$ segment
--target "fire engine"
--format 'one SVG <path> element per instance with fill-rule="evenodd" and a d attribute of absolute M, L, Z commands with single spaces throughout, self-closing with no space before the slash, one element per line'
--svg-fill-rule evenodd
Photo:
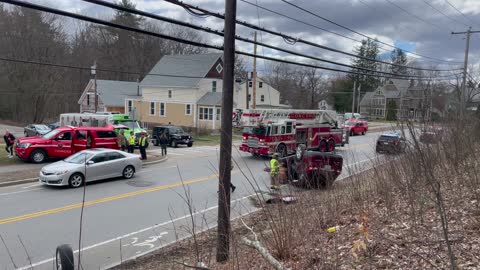
<path fill-rule="evenodd" d="M 242 114 L 240 120 L 240 126 L 243 127 L 243 138 L 240 150 L 246 152 L 261 156 L 269 156 L 276 152 L 282 156 L 286 156 L 294 152 L 298 144 L 304 144 L 309 149 L 317 150 L 323 152 L 331 152 L 335 150 L 335 147 L 342 146 L 348 142 L 348 134 L 343 128 L 339 128 L 336 119 L 336 115 L 334 111 L 320 110 L 291 110 L 260 109 L 256 110 L 245 110 Z"/>

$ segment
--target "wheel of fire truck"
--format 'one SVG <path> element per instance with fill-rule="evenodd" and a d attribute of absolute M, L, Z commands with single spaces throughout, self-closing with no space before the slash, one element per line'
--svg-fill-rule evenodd
<path fill-rule="evenodd" d="M 278 155 L 281 157 L 286 157 L 288 153 L 287 154 L 287 149 L 286 145 L 282 143 L 277 146 L 276 152 L 280 154 Z"/>
<path fill-rule="evenodd" d="M 303 158 L 306 148 L 307 147 L 303 144 L 299 144 L 296 149 L 295 158 L 296 161 L 301 162 Z"/>
<path fill-rule="evenodd" d="M 328 152 L 333 152 L 335 149 L 335 141 L 332 139 L 331 138 L 328 142 L 327 146 Z"/>
<path fill-rule="evenodd" d="M 353 130 L 350 131 L 350 136 L 354 136 L 355 134 Z"/>
<path fill-rule="evenodd" d="M 324 140 L 322 140 L 319 145 L 319 151 L 322 152 L 327 152 L 328 150 L 328 145 L 326 141 Z"/>

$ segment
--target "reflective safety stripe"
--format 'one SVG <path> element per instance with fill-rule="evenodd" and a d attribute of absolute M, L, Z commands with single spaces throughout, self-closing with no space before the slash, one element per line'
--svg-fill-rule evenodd
<path fill-rule="evenodd" d="M 139 140 L 139 145 L 141 146 L 145 146 L 146 138 L 145 137 L 141 137 Z"/>

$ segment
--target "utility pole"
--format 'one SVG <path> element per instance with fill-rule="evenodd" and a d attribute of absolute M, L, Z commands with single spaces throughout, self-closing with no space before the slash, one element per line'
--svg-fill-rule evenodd
<path fill-rule="evenodd" d="M 96 66 L 96 61 L 94 61 L 94 65 L 91 68 L 91 73 L 94 77 L 94 108 L 95 108 L 94 112 L 96 113 L 98 109 L 98 98 L 97 87 L 96 74 L 96 70 L 97 64 Z"/>
<path fill-rule="evenodd" d="M 470 26 L 469 29 L 465 32 L 451 32 L 452 35 L 461 34 L 466 34 L 466 45 L 464 62 L 463 75 L 461 91 L 460 96 L 461 94 L 460 101 L 460 111 L 461 119 L 465 118 L 464 117 L 464 112 L 466 104 L 465 104 L 466 84 L 467 86 L 466 79 L 467 72 L 468 58 L 469 51 L 470 35 L 473 33 L 480 33 L 480 31 L 472 31 Z"/>
<path fill-rule="evenodd" d="M 249 88 L 248 84 L 249 80 L 248 76 L 248 72 L 247 71 L 245 84 L 246 86 L 246 108 L 248 111 L 249 107 Z"/>
<path fill-rule="evenodd" d="M 361 90 L 361 86 L 362 86 L 360 82 L 358 89 L 358 93 L 357 106 L 357 113 L 360 113 L 360 106 Z"/>
<path fill-rule="evenodd" d="M 256 109 L 256 80 L 257 76 L 256 67 L 256 62 L 257 46 L 256 41 L 257 43 L 257 33 L 255 30 L 254 35 L 254 42 L 255 42 L 254 47 L 254 51 L 253 70 L 253 96 L 252 108 L 255 109 Z"/>
<path fill-rule="evenodd" d="M 356 83 L 356 79 L 354 82 L 352 97 L 352 111 L 351 109 L 352 117 L 353 117 L 354 110 L 355 106 L 354 107 L 355 103 L 355 99 Z"/>
<path fill-rule="evenodd" d="M 229 256 L 230 217 L 230 193 L 232 152 L 232 123 L 234 84 L 235 39 L 236 19 L 236 12 L 237 0 L 225 0 L 225 7 L 224 34 L 224 64 L 222 102 L 221 127 L 221 141 L 220 150 L 219 173 L 218 211 L 217 224 L 217 251 L 216 258 L 217 262 L 223 262 L 228 260 Z"/>

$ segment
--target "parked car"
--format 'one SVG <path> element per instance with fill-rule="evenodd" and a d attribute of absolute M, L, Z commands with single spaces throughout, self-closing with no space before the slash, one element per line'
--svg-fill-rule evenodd
<path fill-rule="evenodd" d="M 387 152 L 388 153 L 400 153 L 405 151 L 406 146 L 406 142 L 405 138 L 399 133 L 397 132 L 394 132 L 390 133 L 385 133 L 380 136 L 377 140 L 376 147 L 376 152 L 379 153 Z"/>
<path fill-rule="evenodd" d="M 313 151 L 307 150 L 305 144 L 301 144 L 297 146 L 295 154 L 279 159 L 279 161 L 286 170 L 287 180 L 294 185 L 309 188 L 313 187 L 316 188 L 327 188 L 332 185 L 341 173 L 342 172 L 343 160 L 342 156 L 335 154 L 325 152 Z"/>
<path fill-rule="evenodd" d="M 420 142 L 424 143 L 425 144 L 431 144 L 438 143 L 442 138 L 444 134 L 443 135 L 443 130 L 440 128 L 430 128 L 422 131 L 419 138 Z"/>
<path fill-rule="evenodd" d="M 190 134 L 184 131 L 181 127 L 177 126 L 169 125 L 159 126 L 153 127 L 152 136 L 153 141 L 154 145 L 158 146 L 160 141 L 160 137 L 162 133 L 166 134 L 169 144 L 169 146 L 176 147 L 179 145 L 186 145 L 192 148 L 194 140 Z"/>
<path fill-rule="evenodd" d="M 347 121 L 351 119 L 357 119 L 357 120 L 362 118 L 362 115 L 358 113 L 345 113 L 344 116 L 345 121 Z"/>
<path fill-rule="evenodd" d="M 85 181 L 88 182 L 118 177 L 122 177 L 126 179 L 132 178 L 142 167 L 142 163 L 138 155 L 126 153 L 118 150 L 104 149 L 97 148 L 81 151 L 61 161 L 56 162 L 43 167 L 39 174 L 39 182 L 46 185 L 59 186 L 69 186 L 73 188 L 77 188 L 83 185 Z"/>
<path fill-rule="evenodd" d="M 42 136 L 21 138 L 16 141 L 15 150 L 16 154 L 20 159 L 30 161 L 34 163 L 41 163 L 51 158 L 56 159 L 62 159 L 88 148 L 102 148 L 119 149 L 117 138 L 112 126 L 108 127 L 74 127 L 69 126 L 57 128 Z"/>
<path fill-rule="evenodd" d="M 343 127 L 348 130 L 350 136 L 353 136 L 357 134 L 365 135 L 368 130 L 368 123 L 365 121 L 352 119 L 344 123 Z"/>
<path fill-rule="evenodd" d="M 54 129 L 58 128 L 59 126 L 60 128 L 60 122 L 53 122 L 55 123 L 48 124 L 48 127 L 53 130 Z"/>
<path fill-rule="evenodd" d="M 47 125 L 39 124 L 29 124 L 31 125 L 27 125 L 24 129 L 24 133 L 25 137 L 41 136 L 51 131 L 51 127 L 50 129 Z"/>

